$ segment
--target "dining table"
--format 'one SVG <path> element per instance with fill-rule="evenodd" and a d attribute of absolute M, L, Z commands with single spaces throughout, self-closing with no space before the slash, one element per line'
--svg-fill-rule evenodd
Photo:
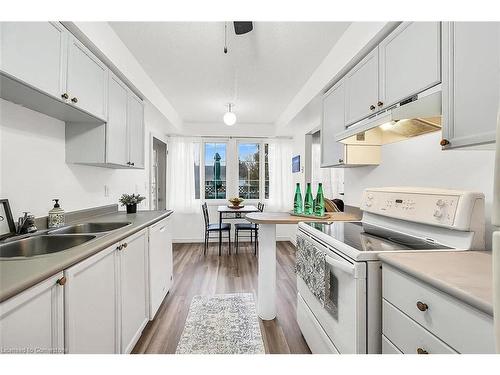
<path fill-rule="evenodd" d="M 252 213 L 259 212 L 259 210 L 256 206 L 252 205 L 243 205 L 236 208 L 234 206 L 224 205 L 219 205 L 217 210 L 219 214 L 219 227 L 221 227 L 224 219 L 241 219 L 245 218 L 247 214 Z M 221 255 L 222 243 L 222 231 L 219 231 L 219 256 Z"/>
<path fill-rule="evenodd" d="M 276 255 L 276 225 L 281 224 L 297 224 L 300 222 L 323 222 L 346 221 L 360 221 L 360 216 L 355 214 L 342 212 L 329 212 L 325 214 L 326 218 L 295 216 L 287 212 L 255 212 L 246 215 L 246 220 L 259 225 L 259 240 L 258 273 L 257 308 L 259 318 L 263 320 L 273 320 L 276 316 L 276 266 L 277 262 Z"/>

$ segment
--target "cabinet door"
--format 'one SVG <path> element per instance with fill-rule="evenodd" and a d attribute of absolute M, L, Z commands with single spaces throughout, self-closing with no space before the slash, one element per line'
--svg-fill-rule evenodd
<path fill-rule="evenodd" d="M 378 47 L 371 52 L 347 74 L 345 83 L 346 87 L 346 125 L 352 124 L 376 112 L 378 107 Z"/>
<path fill-rule="evenodd" d="M 140 336 L 149 316 L 148 301 L 147 253 L 147 244 L 146 231 L 144 230 L 124 240 L 122 249 L 120 252 L 121 318 L 121 353 L 130 353 Z"/>
<path fill-rule="evenodd" d="M 109 163 L 127 166 L 128 158 L 127 133 L 127 101 L 128 89 L 116 76 L 110 73 L 109 76 L 108 103 L 108 121 L 106 125 L 106 161 Z"/>
<path fill-rule="evenodd" d="M 38 89 L 58 98 L 65 92 L 65 55 L 67 47 L 67 37 L 68 33 L 62 25 L 56 22 L 1 22 L 1 70 L 33 86 Z"/>
<path fill-rule="evenodd" d="M 343 162 L 344 158 L 344 152 L 345 144 L 335 141 L 335 135 L 341 132 L 345 129 L 345 86 L 342 80 L 341 82 L 336 85 L 323 97 L 322 110 L 321 146 L 321 167 L 329 167 Z"/>
<path fill-rule="evenodd" d="M 106 249 L 66 270 L 65 274 L 67 281 L 65 287 L 65 335 L 66 349 L 68 353 L 85 353 L 92 354 L 101 353 L 106 354 L 119 353 L 119 323 L 118 284 L 119 280 L 116 257 L 117 258 L 116 244 Z"/>
<path fill-rule="evenodd" d="M 68 53 L 67 82 L 67 92 L 69 96 L 69 102 L 74 105 L 104 120 L 107 118 L 106 113 L 107 91 L 107 75 L 108 71 L 106 66 L 74 37 L 70 37 Z"/>
<path fill-rule="evenodd" d="M 380 100 L 384 106 L 388 106 L 414 95 L 441 82 L 441 22 L 404 22 L 380 43 L 379 48 L 379 78 Z"/>
<path fill-rule="evenodd" d="M 0 351 L 5 354 L 28 353 L 64 353 L 63 328 L 63 287 L 57 283 L 63 275 L 59 273 L 0 304 Z"/>
<path fill-rule="evenodd" d="M 446 148 L 454 148 L 468 146 L 477 146 L 495 142 L 495 136 L 498 111 L 500 79 L 500 22 L 455 22 L 445 24 L 443 28 L 443 74 L 443 136 L 449 143 Z"/>
<path fill-rule="evenodd" d="M 168 292 L 171 286 L 173 278 L 172 246 L 171 235 L 171 230 L 169 222 L 169 217 L 149 228 L 149 288 L 150 300 L 149 318 L 152 320 Z"/>
<path fill-rule="evenodd" d="M 142 100 L 141 100 L 130 92 L 128 103 L 128 123 L 129 145 L 129 160 L 132 166 L 136 168 L 144 168 L 145 149 L 144 142 L 144 112 Z"/>

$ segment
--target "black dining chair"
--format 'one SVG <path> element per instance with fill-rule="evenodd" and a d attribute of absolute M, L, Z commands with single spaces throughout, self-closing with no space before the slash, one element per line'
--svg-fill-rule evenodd
<path fill-rule="evenodd" d="M 247 238 L 250 237 L 250 243 L 254 242 L 254 254 L 257 255 L 258 235 L 258 225 L 253 223 L 236 223 L 235 226 L 235 233 L 236 253 L 238 252 L 239 244 L 239 237 L 243 237 Z M 261 213 L 264 209 L 264 204 L 259 202 L 257 208 Z M 249 232 L 250 236 L 241 236 L 239 231 Z"/>
<path fill-rule="evenodd" d="M 219 239 L 219 232 L 224 232 L 228 233 L 227 239 L 228 237 L 229 254 L 231 251 L 231 224 L 226 223 L 218 224 L 220 223 L 214 224 L 210 224 L 209 219 L 208 208 L 206 203 L 202 204 L 202 209 L 204 218 L 205 226 L 204 252 L 204 255 L 206 255 L 207 250 L 211 233 L 215 233 Z M 221 255 L 220 248 L 219 249 L 219 256 Z"/>

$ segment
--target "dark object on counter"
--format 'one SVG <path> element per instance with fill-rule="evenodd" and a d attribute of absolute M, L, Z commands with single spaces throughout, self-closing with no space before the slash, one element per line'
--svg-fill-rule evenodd
<path fill-rule="evenodd" d="M 11 210 L 8 199 L 0 199 L 0 239 L 4 237 L 9 237 L 7 236 L 15 235 L 16 229 Z"/>
<path fill-rule="evenodd" d="M 344 204 L 343 200 L 339 199 L 333 199 L 333 202 L 337 207 L 340 211 L 340 212 L 344 212 Z"/>
<path fill-rule="evenodd" d="M 38 230 L 35 224 L 35 219 L 34 215 L 29 215 L 29 212 L 24 212 L 24 216 L 19 218 L 16 233 L 18 235 L 33 233 L 37 231 Z"/>
<path fill-rule="evenodd" d="M 147 199 L 139 194 L 124 194 L 120 197 L 119 202 L 124 206 L 126 206 L 126 209 L 128 214 L 135 213 L 137 212 L 137 204 L 140 204 L 143 200 Z"/>
<path fill-rule="evenodd" d="M 137 211 L 137 204 L 127 204 L 126 207 L 127 214 L 129 214 L 136 213 Z"/>
<path fill-rule="evenodd" d="M 335 199 L 331 200 L 326 198 L 324 198 L 325 202 L 325 211 L 328 212 L 344 212 L 344 202 L 340 199 Z"/>

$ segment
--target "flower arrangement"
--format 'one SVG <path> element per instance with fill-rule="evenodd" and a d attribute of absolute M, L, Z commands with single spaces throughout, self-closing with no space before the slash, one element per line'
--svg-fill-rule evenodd
<path fill-rule="evenodd" d="M 137 209 L 137 204 L 140 204 L 143 200 L 147 199 L 139 194 L 124 194 L 120 197 L 119 201 L 124 207 L 125 205 L 127 209 L 127 213 L 136 213 Z"/>

